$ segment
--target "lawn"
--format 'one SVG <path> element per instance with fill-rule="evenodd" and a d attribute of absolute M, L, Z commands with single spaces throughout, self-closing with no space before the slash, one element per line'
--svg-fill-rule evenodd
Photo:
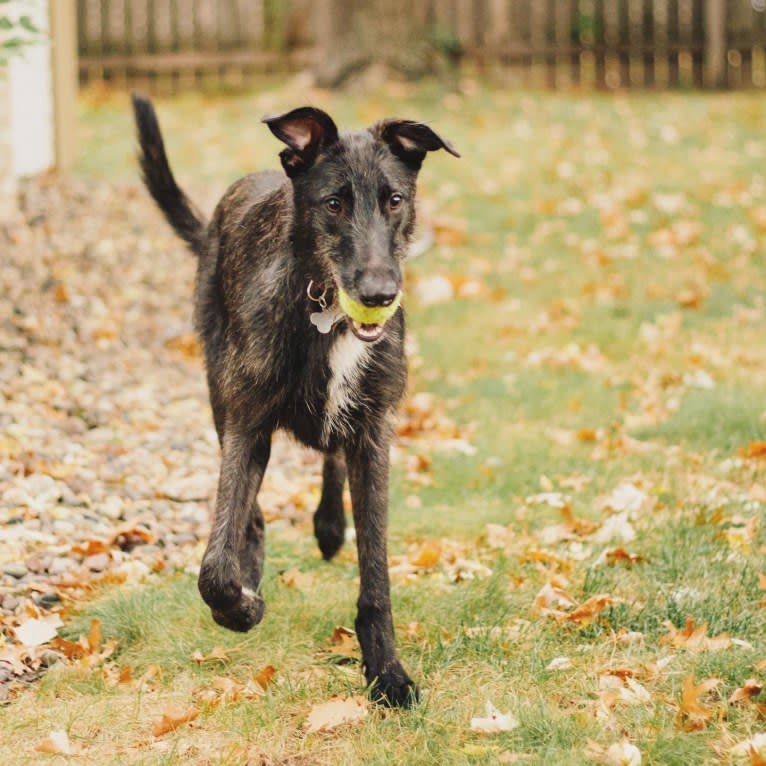
<path fill-rule="evenodd" d="M 311 537 L 310 505 L 317 497 L 316 481 L 308 487 L 307 507 L 290 518 L 267 510 L 266 617 L 251 634 L 237 635 L 216 627 L 197 594 L 193 572 L 203 546 L 192 546 L 187 562 L 121 587 L 106 585 L 66 606 L 60 635 L 73 640 L 100 624 L 82 659 L 59 663 L 1 710 L 0 762 L 12 764 L 65 761 L 34 749 L 53 731 L 65 730 L 77 764 L 632 764 L 766 764 L 766 567 L 763 563 L 766 498 L 766 102 L 761 94 L 559 94 L 498 90 L 468 79 L 459 93 L 444 93 L 437 84 L 393 84 L 359 96 L 306 90 L 300 80 L 227 97 L 192 95 L 157 102 L 167 146 L 179 182 L 208 210 L 226 185 L 246 171 L 275 166 L 279 146 L 259 120 L 262 114 L 309 102 L 330 112 L 342 128 L 359 127 L 392 115 L 425 120 L 459 149 L 461 160 L 436 152 L 425 161 L 420 180 L 420 228 L 434 244 L 409 263 L 405 304 L 411 340 L 410 391 L 394 456 L 390 540 L 394 617 L 402 660 L 425 692 L 421 706 L 405 712 L 363 707 L 363 718 L 315 732 L 311 726 L 313 706 L 364 693 L 355 638 L 336 628 L 353 624 L 358 573 L 352 544 L 330 565 L 321 560 Z M 125 95 L 91 91 L 82 97 L 80 157 L 75 172 L 87 184 L 107 181 L 135 197 L 132 127 Z M 506 730 L 488 734 L 471 728 L 488 702 L 511 717 Z M 192 289 L 187 276 L 168 288 L 181 304 Z M 188 361 L 188 375 L 203 375 L 197 358 Z M 189 429 L 169 413 L 164 428 Z M 293 464 L 282 484 L 301 481 Z M 179 720 L 157 730 L 164 713 Z"/>

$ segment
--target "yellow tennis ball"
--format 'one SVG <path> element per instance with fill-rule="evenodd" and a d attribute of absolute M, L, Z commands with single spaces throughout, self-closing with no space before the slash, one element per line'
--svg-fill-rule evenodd
<path fill-rule="evenodd" d="M 369 307 L 353 299 L 340 285 L 338 288 L 338 294 L 340 306 L 344 313 L 354 320 L 362 324 L 370 324 L 381 325 L 394 315 L 400 304 L 401 300 L 401 292 L 399 292 L 393 302 L 387 306 Z"/>

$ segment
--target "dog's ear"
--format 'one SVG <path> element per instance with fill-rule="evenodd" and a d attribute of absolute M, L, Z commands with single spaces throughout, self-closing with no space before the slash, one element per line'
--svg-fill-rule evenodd
<path fill-rule="evenodd" d="M 372 133 L 388 145 L 393 154 L 400 158 L 404 163 L 415 169 L 419 169 L 425 157 L 427 152 L 443 149 L 456 157 L 460 157 L 458 151 L 447 141 L 425 124 L 408 120 L 387 119 L 372 127 Z"/>
<path fill-rule="evenodd" d="M 274 135 L 286 144 L 288 148 L 283 150 L 280 155 L 283 166 L 288 176 L 292 177 L 312 166 L 320 151 L 338 141 L 338 130 L 332 118 L 322 110 L 311 107 L 301 107 L 279 116 L 262 118 Z"/>

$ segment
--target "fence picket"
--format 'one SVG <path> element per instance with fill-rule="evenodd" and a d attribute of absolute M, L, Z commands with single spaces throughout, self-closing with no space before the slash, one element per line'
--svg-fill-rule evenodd
<path fill-rule="evenodd" d="M 482 73 L 507 73 L 507 82 L 550 88 L 588 86 L 610 89 L 621 87 L 766 87 L 766 13 L 758 0 L 451 0 L 410 0 L 406 5 L 408 26 L 422 32 L 421 38 L 437 40 L 435 55 L 443 55 L 457 43 L 464 51 L 463 63 L 476 63 Z M 124 86 L 144 86 L 165 91 L 188 88 L 200 82 L 244 85 L 253 74 L 264 71 L 292 71 L 333 53 L 323 40 L 323 29 L 342 29 L 354 23 L 356 1 L 294 0 L 77 0 L 81 82 L 106 80 Z"/>

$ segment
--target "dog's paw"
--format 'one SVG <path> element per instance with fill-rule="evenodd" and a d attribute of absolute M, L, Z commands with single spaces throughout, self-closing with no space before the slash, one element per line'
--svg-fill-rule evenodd
<path fill-rule="evenodd" d="M 345 539 L 345 520 L 341 512 L 341 517 L 327 518 L 318 511 L 314 517 L 314 531 L 320 551 L 324 559 L 328 561 L 332 559 L 339 551 L 343 544 Z"/>
<path fill-rule="evenodd" d="M 247 632 L 261 621 L 265 610 L 265 603 L 261 596 L 244 589 L 239 602 L 226 610 L 219 609 L 211 607 L 211 614 L 216 623 L 233 631 L 242 632 Z"/>
<path fill-rule="evenodd" d="M 222 626 L 235 631 L 244 632 L 249 630 L 261 621 L 265 608 L 265 603 L 261 596 L 251 588 L 242 586 L 236 574 L 225 575 L 221 572 L 236 572 L 235 568 L 229 566 L 225 567 L 203 560 L 198 581 L 198 587 L 203 600 L 209 605 L 214 620 Z"/>
<path fill-rule="evenodd" d="M 394 672 L 383 674 L 373 680 L 369 687 L 369 695 L 372 702 L 385 707 L 411 708 L 420 701 L 420 693 L 418 687 L 407 675 L 402 669 Z"/>

